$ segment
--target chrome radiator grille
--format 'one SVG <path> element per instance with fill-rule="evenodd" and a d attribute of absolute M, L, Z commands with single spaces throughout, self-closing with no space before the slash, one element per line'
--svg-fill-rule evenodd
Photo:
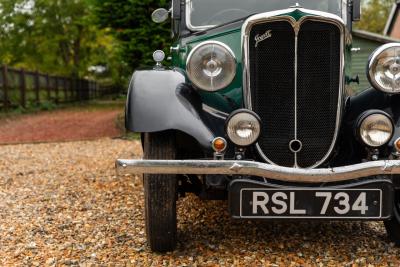
<path fill-rule="evenodd" d="M 342 77 L 341 61 L 342 55 L 342 37 L 341 30 L 337 25 L 330 22 L 313 20 L 309 19 L 294 25 L 292 21 L 284 20 L 268 21 L 255 24 L 250 29 L 248 36 L 248 72 L 250 103 L 251 108 L 261 117 L 263 125 L 263 134 L 258 143 L 258 148 L 261 155 L 266 161 L 281 166 L 305 168 L 316 167 L 322 163 L 329 155 L 337 134 L 340 104 Z"/>

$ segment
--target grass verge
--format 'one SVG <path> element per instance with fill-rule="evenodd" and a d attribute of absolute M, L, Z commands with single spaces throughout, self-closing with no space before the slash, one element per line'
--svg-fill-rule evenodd
<path fill-rule="evenodd" d="M 125 128 L 125 114 L 123 113 L 121 113 L 117 116 L 116 121 L 116 125 L 122 134 L 122 138 L 126 140 L 140 140 L 140 134 L 138 133 L 133 133 L 129 131 Z"/>

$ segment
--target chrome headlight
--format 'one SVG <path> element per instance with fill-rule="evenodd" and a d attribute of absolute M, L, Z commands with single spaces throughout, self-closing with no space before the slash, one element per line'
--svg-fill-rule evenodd
<path fill-rule="evenodd" d="M 360 116 L 357 123 L 358 127 L 358 134 L 363 143 L 371 147 L 380 147 L 386 144 L 390 141 L 393 136 L 394 130 L 394 125 L 392 120 L 388 114 L 382 111 L 375 111 L 371 110 L 366 112 Z"/>
<path fill-rule="evenodd" d="M 400 44 L 396 43 L 392 43 L 381 46 L 373 52 L 369 60 L 368 67 L 368 71 L 367 75 L 371 83 L 375 88 L 384 92 L 389 93 L 395 94 L 400 93 Z"/>
<path fill-rule="evenodd" d="M 258 139 L 260 135 L 261 131 L 261 127 L 260 118 L 254 113 L 248 110 L 243 110 L 243 109 L 234 112 L 227 120 L 226 131 L 229 138 L 233 143 L 239 146 L 248 146 L 254 144 Z"/>
<path fill-rule="evenodd" d="M 204 42 L 195 47 L 188 56 L 187 63 L 187 75 L 193 84 L 200 89 L 213 92 L 227 87 L 233 80 L 236 74 L 236 68 L 237 66 L 235 56 L 231 49 L 223 43 L 215 41 L 211 41 L 207 42 Z"/>

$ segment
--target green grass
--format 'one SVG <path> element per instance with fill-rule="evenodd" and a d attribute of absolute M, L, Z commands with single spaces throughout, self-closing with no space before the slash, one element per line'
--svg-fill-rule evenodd
<path fill-rule="evenodd" d="M 20 106 L 16 108 L 8 110 L 7 112 L 0 110 L 0 119 L 5 118 L 13 118 L 20 115 L 29 114 L 36 114 L 44 111 L 65 110 L 65 109 L 77 111 L 82 110 L 86 111 L 107 110 L 112 110 L 119 109 L 123 110 L 125 105 L 125 100 L 123 99 L 114 100 L 106 98 L 105 99 L 95 100 L 85 102 L 65 103 L 56 104 L 51 101 L 45 101 L 39 104 L 35 104 L 34 102 L 28 102 L 26 109 Z"/>
<path fill-rule="evenodd" d="M 91 100 L 93 101 L 85 102 L 81 102 L 66 104 L 60 104 L 60 109 L 64 109 L 66 108 L 70 110 L 85 110 L 90 111 L 103 110 L 124 109 L 125 105 L 125 101 L 123 100 Z"/>
<path fill-rule="evenodd" d="M 116 125 L 119 130 L 123 133 L 123 138 L 127 140 L 140 140 L 140 134 L 136 133 L 133 133 L 125 129 L 125 115 L 126 114 L 122 113 L 118 115 L 116 119 Z"/>

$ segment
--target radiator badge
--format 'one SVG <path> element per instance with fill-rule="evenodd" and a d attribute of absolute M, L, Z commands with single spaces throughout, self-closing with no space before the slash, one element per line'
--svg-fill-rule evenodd
<path fill-rule="evenodd" d="M 256 42 L 255 47 L 257 48 L 259 43 L 266 40 L 267 39 L 271 37 L 272 37 L 272 30 L 268 30 L 263 34 L 258 34 L 255 36 L 255 40 Z"/>

